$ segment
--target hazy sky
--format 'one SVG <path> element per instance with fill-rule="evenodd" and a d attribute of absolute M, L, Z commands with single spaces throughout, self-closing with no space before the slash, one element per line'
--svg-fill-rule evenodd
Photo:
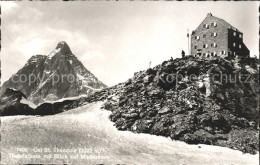
<path fill-rule="evenodd" d="M 206 16 L 210 12 L 215 16 L 222 18 L 244 33 L 244 41 L 251 52 L 251 55 L 258 55 L 258 47 L 259 43 L 258 38 L 258 2 L 104 2 L 89 2 L 78 1 L 76 2 L 1 2 L 2 10 L 2 50 L 1 54 L 2 68 L 2 82 L 5 81 L 23 67 L 27 61 L 32 55 L 41 54 L 48 55 L 56 46 L 59 41 L 66 41 L 75 55 L 80 59 L 87 69 L 91 71 L 97 78 L 109 86 L 122 82 L 133 76 L 134 72 L 147 69 L 151 60 L 153 66 L 171 58 L 176 58 L 181 56 L 181 49 L 187 51 L 188 42 L 186 37 L 187 29 L 194 30 Z"/>

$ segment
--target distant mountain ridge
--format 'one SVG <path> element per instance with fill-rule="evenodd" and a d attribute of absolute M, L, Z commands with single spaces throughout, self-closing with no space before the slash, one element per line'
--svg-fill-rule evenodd
<path fill-rule="evenodd" d="M 63 41 L 58 43 L 56 47 L 48 56 L 44 55 L 36 55 L 32 56 L 22 68 L 6 82 L 4 82 L 1 88 L 1 94 L 3 94 L 7 88 L 13 88 L 20 91 L 26 95 L 27 99 L 37 104 L 47 101 L 52 101 L 57 100 L 62 98 L 71 97 L 82 95 L 87 95 L 95 91 L 108 87 L 100 81 L 89 71 L 83 65 L 72 52 L 70 48 L 66 42 Z"/>

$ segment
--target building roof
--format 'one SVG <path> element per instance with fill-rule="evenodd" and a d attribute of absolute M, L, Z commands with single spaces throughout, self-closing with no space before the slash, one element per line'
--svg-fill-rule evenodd
<path fill-rule="evenodd" d="M 211 17 L 213 17 L 220 20 L 220 21 L 225 27 L 230 28 L 241 33 L 241 31 L 240 31 L 236 28 L 227 22 L 223 19 L 213 16 Z"/>
<path fill-rule="evenodd" d="M 212 17 L 218 20 L 219 20 L 219 22 L 227 28 L 229 28 L 241 33 L 243 33 L 236 28 L 227 22 L 225 20 L 212 15 L 211 13 L 208 13 L 207 16 L 201 23 L 207 18 L 210 17 Z M 196 28 L 197 31 L 197 29 L 200 25 Z"/>

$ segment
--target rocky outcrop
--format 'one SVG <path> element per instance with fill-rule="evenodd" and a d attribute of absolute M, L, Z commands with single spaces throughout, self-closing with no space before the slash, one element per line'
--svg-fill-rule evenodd
<path fill-rule="evenodd" d="M 42 55 L 36 55 L 31 57 L 22 69 L 21 69 L 15 74 L 7 81 L 3 85 L 1 88 L 2 95 L 7 88 L 13 88 L 20 91 L 26 95 L 28 100 L 38 104 L 48 101 L 52 101 L 57 100 L 64 98 L 72 97 L 82 95 L 88 95 L 96 91 L 107 87 L 100 81 L 89 71 L 83 65 L 72 52 L 66 42 L 62 41 L 56 47 L 48 56 Z"/>
<path fill-rule="evenodd" d="M 21 92 L 14 89 L 7 88 L 5 92 L 0 98 L 0 116 L 24 115 L 52 115 L 76 108 L 87 104 L 92 102 L 104 100 L 107 96 L 108 92 L 109 93 L 107 88 L 99 91 L 96 91 L 95 94 L 85 97 L 68 98 L 60 101 L 49 102 L 43 103 L 37 106 L 27 100 L 26 96 Z"/>
<path fill-rule="evenodd" d="M 110 117 L 119 130 L 126 130 L 141 133 L 146 133 L 164 136 L 194 144 L 211 144 L 225 146 L 246 152 L 255 153 L 258 149 L 258 125 L 259 113 L 258 109 L 259 105 L 258 94 L 258 59 L 228 60 L 216 57 L 212 60 L 200 60 L 189 56 L 184 58 L 166 61 L 159 65 L 141 72 L 135 73 L 134 77 L 119 85 L 114 90 L 110 90 L 111 94 L 109 95 L 103 107 L 112 111 Z"/>
<path fill-rule="evenodd" d="M 0 98 L 0 114 L 1 116 L 16 115 L 23 115 L 32 114 L 33 112 L 33 108 L 31 108 L 28 104 L 24 104 L 20 102 L 24 99 L 26 99 L 26 96 L 21 92 L 13 89 L 7 88 L 4 93 Z"/>

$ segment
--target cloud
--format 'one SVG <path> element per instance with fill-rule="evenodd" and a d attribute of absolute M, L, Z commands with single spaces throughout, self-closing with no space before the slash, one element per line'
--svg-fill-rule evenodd
<path fill-rule="evenodd" d="M 105 55 L 99 50 L 91 50 L 93 51 L 88 51 L 84 54 L 83 55 L 81 58 L 83 61 L 98 60 L 103 60 L 105 59 Z"/>
<path fill-rule="evenodd" d="M 2 72 L 5 74 L 2 74 L 2 82 L 10 78 L 10 76 L 18 71 L 18 69 L 22 68 L 23 66 L 31 56 L 39 54 L 43 55 L 47 55 L 52 52 L 52 51 L 60 41 L 66 41 L 70 47 L 73 53 L 78 57 L 83 54 L 91 47 L 87 38 L 86 34 L 82 34 L 81 32 L 74 30 L 75 31 L 70 31 L 66 29 L 60 29 L 56 28 L 56 29 L 48 27 L 40 26 L 33 26 L 27 23 L 22 25 L 18 24 L 11 24 L 3 26 L 3 34 L 10 34 L 2 39 L 2 44 L 3 45 L 2 50 Z M 100 53 L 93 53 L 98 54 L 101 58 Z"/>
<path fill-rule="evenodd" d="M 19 38 L 17 39 L 15 44 L 22 48 L 22 52 L 21 53 L 25 55 L 25 56 L 29 58 L 30 57 L 33 55 L 38 54 L 39 49 L 40 50 L 43 50 L 45 46 L 48 42 L 48 40 L 46 39 L 39 38 L 35 38 L 29 41 L 25 42 L 23 42 L 23 39 Z"/>
<path fill-rule="evenodd" d="M 1 5 L 1 9 L 3 13 L 8 13 L 15 9 L 16 8 L 20 7 L 17 5 L 17 3 L 9 1 L 7 2 L 2 2 L 0 3 Z"/>

